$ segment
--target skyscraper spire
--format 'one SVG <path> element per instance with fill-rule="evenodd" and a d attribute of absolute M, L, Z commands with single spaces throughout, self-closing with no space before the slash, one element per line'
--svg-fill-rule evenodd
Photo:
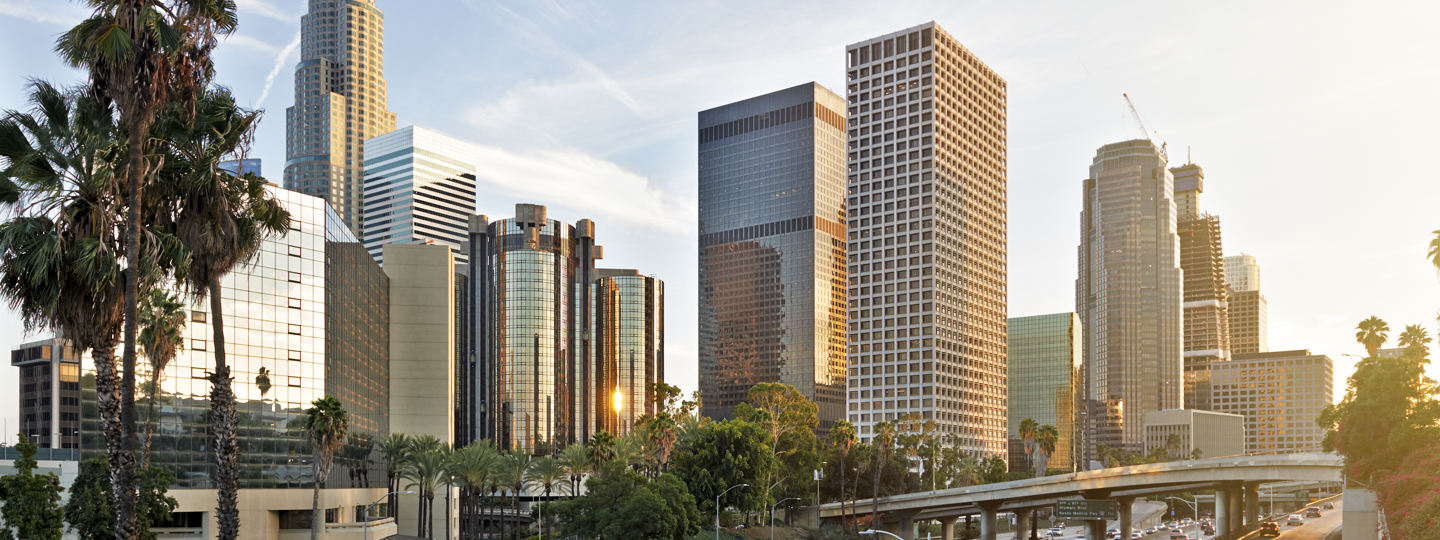
<path fill-rule="evenodd" d="M 387 110 L 387 92 L 383 72 L 383 13 L 375 7 L 374 0 L 348 0 L 332 1 L 310 0 L 308 13 L 302 16 L 301 61 L 296 65 L 293 106 L 286 109 L 286 163 L 284 169 L 284 186 L 288 189 L 326 198 L 352 231 L 360 231 L 364 158 L 362 144 L 365 139 L 393 131 L 396 126 L 396 115 Z"/>

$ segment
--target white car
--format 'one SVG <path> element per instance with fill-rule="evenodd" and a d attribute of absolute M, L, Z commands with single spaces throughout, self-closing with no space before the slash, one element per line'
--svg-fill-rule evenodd
<path fill-rule="evenodd" d="M 1132 530 L 1131 537 L 1133 539 L 1138 539 L 1142 537 L 1142 532 L 1138 530 Z"/>

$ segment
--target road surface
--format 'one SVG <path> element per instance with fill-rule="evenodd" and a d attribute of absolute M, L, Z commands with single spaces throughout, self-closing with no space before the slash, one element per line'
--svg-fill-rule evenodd
<path fill-rule="evenodd" d="M 1285 516 L 1277 516 L 1276 522 L 1281 525 L 1281 534 L 1277 539 L 1282 540 L 1324 540 L 1327 535 L 1342 526 L 1342 505 L 1340 497 L 1332 501 L 1335 507 L 1330 510 L 1323 510 L 1320 518 L 1307 518 L 1304 525 L 1298 526 L 1285 526 Z M 1258 532 L 1246 536 L 1241 540 L 1259 540 Z M 1314 503 L 1318 507 L 1324 503 Z"/>

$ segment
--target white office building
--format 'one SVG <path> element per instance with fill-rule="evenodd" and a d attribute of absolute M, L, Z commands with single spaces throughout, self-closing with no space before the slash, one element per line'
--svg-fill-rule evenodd
<path fill-rule="evenodd" d="M 468 236 L 468 217 L 474 213 L 476 201 L 476 150 L 473 145 L 421 127 L 411 126 L 365 140 L 364 189 L 361 238 L 366 248 L 374 259 L 383 265 L 383 244 L 437 244 L 450 246 L 457 263 L 469 263 L 459 246 Z"/>

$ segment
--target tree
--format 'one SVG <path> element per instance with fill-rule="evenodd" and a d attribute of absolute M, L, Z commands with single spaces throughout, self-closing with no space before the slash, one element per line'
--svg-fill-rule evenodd
<path fill-rule="evenodd" d="M 873 483 L 872 494 L 872 509 L 871 524 L 878 524 L 878 501 L 880 493 L 881 474 L 892 444 L 894 436 L 893 426 L 889 421 L 877 423 L 873 428 L 875 430 L 874 445 L 875 450 L 874 471 L 875 479 Z"/>
<path fill-rule="evenodd" d="M 779 462 L 782 454 L 788 453 L 793 454 L 806 447 L 813 448 L 813 432 L 818 423 L 818 407 L 795 388 L 781 383 L 759 383 L 750 388 L 745 402 L 735 408 L 735 417 L 754 423 L 769 434 L 772 459 Z M 775 499 L 771 494 L 771 488 L 782 475 L 782 471 L 778 467 L 762 480 L 761 493 L 766 504 Z M 802 436 L 802 432 L 810 433 L 808 439 Z M 801 464 L 808 472 L 809 467 Z M 810 477 L 806 473 L 802 478 Z"/>
<path fill-rule="evenodd" d="M 1058 430 L 1054 425 L 1046 424 L 1038 428 L 1035 435 L 1037 448 L 1041 455 L 1035 476 L 1038 478 L 1047 474 L 1049 460 L 1055 451 L 1059 440 L 1059 434 Z"/>
<path fill-rule="evenodd" d="M 391 494 L 388 502 L 390 517 L 394 518 L 398 525 L 398 495 L 393 493 L 400 490 L 400 474 L 409 458 L 412 449 L 412 445 L 409 437 L 403 433 L 396 432 L 391 434 L 379 442 L 379 447 L 382 459 L 386 460 L 387 486 L 387 492 Z"/>
<path fill-rule="evenodd" d="M 149 290 L 140 309 L 140 329 L 139 342 L 149 361 L 151 370 L 142 456 L 139 467 L 144 469 L 149 467 L 149 459 L 159 381 L 168 364 L 174 359 L 183 343 L 182 333 L 185 326 L 186 316 L 185 305 L 170 291 L 158 288 Z"/>
<path fill-rule="evenodd" d="M 65 520 L 76 533 L 80 540 L 110 540 L 115 538 L 115 517 L 111 500 L 112 491 L 108 461 L 103 458 L 92 458 L 81 462 L 79 472 L 70 489 L 71 493 L 63 509 Z M 152 540 L 157 536 L 149 530 L 154 524 L 168 522 L 178 502 L 167 494 L 169 486 L 173 483 L 174 477 L 168 467 L 152 466 L 140 471 L 137 523 L 137 539 Z"/>
<path fill-rule="evenodd" d="M 770 477 L 776 464 L 771 454 L 768 434 L 755 424 L 736 419 L 707 423 L 676 453 L 671 471 L 686 483 L 687 491 L 694 496 L 700 512 L 712 516 L 716 511 L 716 497 L 735 485 L 749 484 L 753 487 L 729 490 L 720 501 L 721 508 L 732 506 L 743 511 L 758 510 L 763 501 L 758 485 L 762 479 Z"/>
<path fill-rule="evenodd" d="M 222 540 L 233 538 L 226 533 L 231 515 L 238 519 L 238 476 L 235 397 L 225 341 L 221 278 L 257 255 L 265 239 L 282 234 L 290 228 L 290 215 L 268 190 L 264 179 L 249 173 L 239 176 L 218 166 L 223 159 L 240 152 L 261 118 L 259 112 L 240 108 L 227 89 L 204 89 L 190 114 L 172 109 L 163 126 L 165 162 L 151 191 L 156 199 L 170 203 L 166 227 L 189 252 L 189 264 L 181 282 L 193 300 L 208 299 L 215 366 L 211 376 L 211 420 L 216 458 L 215 477 Z"/>
<path fill-rule="evenodd" d="M 1027 461 L 1030 460 L 1036 446 L 1035 440 L 1039 427 L 1039 423 L 1032 418 L 1026 417 L 1021 421 L 1018 433 L 1022 440 Z"/>
<path fill-rule="evenodd" d="M 473 509 L 468 514 L 472 519 L 476 517 L 474 510 L 478 505 L 478 501 L 495 472 L 501 457 L 491 440 L 480 440 L 472 443 L 452 453 L 451 458 L 451 468 L 454 475 L 459 478 L 463 487 L 461 494 L 461 506 Z M 461 532 L 463 537 L 468 530 L 471 534 L 479 534 L 479 523 L 473 520 Z"/>
<path fill-rule="evenodd" d="M 570 491 L 572 499 L 579 491 L 579 482 L 583 481 L 583 476 L 591 470 L 589 458 L 585 446 L 581 444 L 573 444 L 566 447 L 560 454 L 557 459 L 558 464 L 565 470 L 570 484 Z"/>
<path fill-rule="evenodd" d="M 983 464 L 978 458 L 968 455 L 964 455 L 960 460 L 956 475 L 956 479 L 960 487 L 976 485 L 980 484 L 984 482 L 985 470 Z"/>
<path fill-rule="evenodd" d="M 672 474 L 662 474 L 652 481 L 618 463 L 610 463 L 602 473 L 592 477 L 586 483 L 587 495 L 554 504 L 552 512 L 563 523 L 567 534 L 605 540 L 629 539 L 646 540 L 680 540 L 699 533 L 701 526 L 701 514 L 685 484 Z"/>
<path fill-rule="evenodd" d="M 549 499 L 553 488 L 558 485 L 561 492 L 568 492 L 568 484 L 563 482 L 567 477 L 564 467 L 552 456 L 544 456 L 534 462 L 530 469 L 526 473 L 526 481 L 533 485 L 542 486 L 545 499 Z M 550 537 L 550 525 L 547 520 L 544 524 L 546 537 Z"/>
<path fill-rule="evenodd" d="M 504 485 L 511 490 L 513 508 L 516 519 L 514 530 L 514 536 L 516 540 L 520 539 L 519 508 L 519 495 L 527 489 L 529 472 L 534 463 L 529 454 L 521 451 L 513 451 L 503 457 L 497 470 L 497 475 Z"/>
<path fill-rule="evenodd" d="M 262 401 L 264 397 L 272 387 L 272 382 L 270 377 L 271 372 L 266 367 L 262 366 L 258 369 L 255 379 L 255 384 L 258 390 L 261 391 Z"/>
<path fill-rule="evenodd" d="M 417 536 L 433 537 L 433 503 L 436 489 L 446 482 L 449 446 L 430 434 L 409 439 L 410 448 L 400 473 L 400 478 L 408 482 L 407 488 L 419 488 L 417 493 L 420 503 L 417 514 Z"/>
<path fill-rule="evenodd" d="M 844 513 L 844 507 L 846 498 L 844 494 L 845 476 L 845 462 L 851 448 L 854 444 L 856 439 L 856 433 L 853 425 L 844 418 L 836 422 L 828 434 L 828 444 L 837 451 L 839 459 L 838 469 L 839 475 L 840 495 L 839 499 L 842 505 L 842 517 Z M 848 532 L 850 524 L 846 523 L 843 528 Z M 820 504 L 824 501 L 816 501 L 816 504 Z"/>
<path fill-rule="evenodd" d="M 1440 229 L 1432 232 L 1436 236 L 1430 242 L 1428 248 L 1428 253 L 1427 257 L 1435 267 L 1438 275 L 1440 272 Z"/>
<path fill-rule="evenodd" d="M 312 402 L 312 407 L 304 411 L 303 431 L 307 442 L 311 445 L 314 456 L 312 466 L 314 473 L 314 486 L 312 500 L 312 523 L 311 540 L 318 540 L 320 528 L 324 522 L 323 517 L 319 512 L 319 493 L 329 474 L 334 457 L 344 444 L 345 438 L 349 428 L 349 417 L 339 400 L 332 396 L 326 396 Z"/>
<path fill-rule="evenodd" d="M 210 56 L 220 36 L 233 32 L 237 23 L 234 3 L 226 0 L 171 0 L 163 7 L 161 0 L 89 1 L 96 11 L 57 40 L 56 50 L 70 66 L 89 71 L 91 96 L 114 104 L 126 134 L 125 165 L 116 169 L 124 180 L 127 213 L 124 222 L 125 238 L 124 311 L 125 317 L 120 408 L 123 443 L 108 450 L 120 453 L 113 463 L 120 466 L 114 470 L 118 537 L 122 540 L 133 539 L 136 529 L 135 498 L 126 495 L 135 489 L 136 475 L 133 453 L 135 436 L 134 383 L 138 329 L 137 308 L 142 286 L 142 180 L 151 172 L 146 157 L 149 130 L 168 103 L 186 112 L 193 107 L 195 96 L 208 85 L 214 71 Z M 238 533 L 238 514 L 225 500 L 222 486 L 219 539 L 233 540 Z"/>
<path fill-rule="evenodd" d="M 1405 349 L 1405 354 L 1421 357 L 1428 357 L 1428 345 L 1431 340 L 1427 330 L 1422 325 L 1408 325 L 1401 334 L 1397 340 L 1399 345 Z"/>
<path fill-rule="evenodd" d="M 1356 341 L 1366 348 L 1368 357 L 1374 357 L 1388 339 L 1389 328 L 1387 323 L 1374 315 L 1360 322 L 1357 326 Z"/>
<path fill-rule="evenodd" d="M 1191 455 L 1191 460 L 1197 460 L 1202 459 L 1203 453 L 1201 449 L 1197 447 L 1192 450 Z"/>
<path fill-rule="evenodd" d="M 1167 436 L 1165 447 L 1168 455 L 1174 457 L 1184 455 L 1181 453 L 1182 439 L 1178 433 L 1172 433 Z"/>
<path fill-rule="evenodd" d="M 39 466 L 34 458 L 38 447 L 22 433 L 18 435 L 20 442 L 15 446 L 21 457 L 14 462 L 15 474 L 0 476 L 0 513 L 4 523 L 0 528 L 0 540 L 60 540 L 64 525 L 62 511 L 58 505 L 63 490 L 55 473 L 36 475 L 33 470 Z"/>
<path fill-rule="evenodd" d="M 590 458 L 593 469 L 597 472 L 615 456 L 615 437 L 608 432 L 601 430 L 592 435 L 591 439 L 585 446 L 590 454 Z"/>
<path fill-rule="evenodd" d="M 1437 391 L 1436 382 L 1423 374 L 1429 360 L 1410 356 L 1399 358 L 1381 358 L 1372 356 L 1357 363 L 1355 372 L 1349 377 L 1346 395 L 1340 403 L 1328 407 L 1317 417 L 1317 424 L 1328 431 L 1321 445 L 1326 452 L 1337 451 L 1344 456 L 1350 477 L 1367 478 L 1378 471 L 1392 469 L 1413 451 L 1432 443 L 1440 436 L 1440 400 L 1436 399 Z"/>

